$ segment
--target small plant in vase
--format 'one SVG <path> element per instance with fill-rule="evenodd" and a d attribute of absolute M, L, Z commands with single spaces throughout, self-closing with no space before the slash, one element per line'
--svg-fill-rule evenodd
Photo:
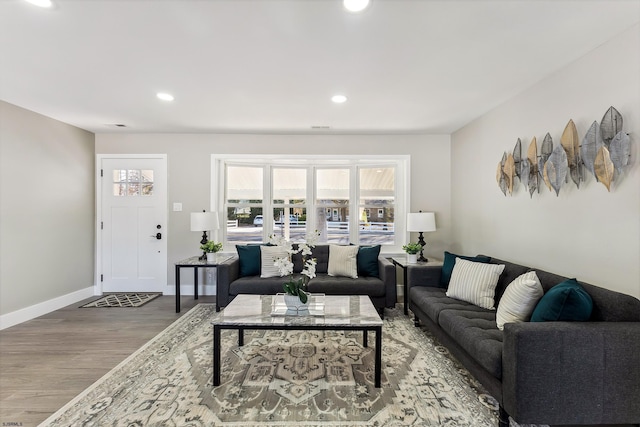
<path fill-rule="evenodd" d="M 421 251 L 422 247 L 419 243 L 413 243 L 409 242 L 408 244 L 402 246 L 402 248 L 407 254 L 407 262 L 410 263 L 416 263 L 417 261 L 417 254 Z"/>
<path fill-rule="evenodd" d="M 214 262 L 215 258 L 215 253 L 221 251 L 223 247 L 223 243 L 217 243 L 211 240 L 204 244 L 200 246 L 200 249 L 204 251 L 206 255 L 207 262 Z"/>
<path fill-rule="evenodd" d="M 282 277 L 289 276 L 289 280 L 283 284 L 283 289 L 285 293 L 285 301 L 288 307 L 298 310 L 308 303 L 308 295 L 306 291 L 309 280 L 316 276 L 316 259 L 309 256 L 313 254 L 311 250 L 315 245 L 320 234 L 316 231 L 311 236 L 307 236 L 304 243 L 299 243 L 296 250 L 292 244 L 284 238 L 274 236 L 270 236 L 270 243 L 284 247 L 289 255 L 285 258 L 280 258 L 275 260 L 274 264 L 278 269 Z M 291 259 L 293 255 L 298 253 L 302 255 L 303 270 L 301 271 L 302 277 L 294 280 L 293 271 L 294 264 Z"/>

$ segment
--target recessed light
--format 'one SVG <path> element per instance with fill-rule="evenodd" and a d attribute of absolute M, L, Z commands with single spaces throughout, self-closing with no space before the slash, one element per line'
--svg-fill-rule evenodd
<path fill-rule="evenodd" d="M 24 0 L 27 1 L 29 3 L 39 7 L 45 8 L 49 8 L 53 6 L 53 4 L 51 0 Z"/>
<path fill-rule="evenodd" d="M 343 0 L 343 4 L 346 9 L 351 12 L 359 12 L 365 9 L 369 4 L 370 0 Z"/>
<path fill-rule="evenodd" d="M 157 92 L 157 97 L 162 100 L 167 101 L 173 101 L 174 99 L 173 95 L 172 95 L 168 93 L 159 92 L 158 94 Z"/>
<path fill-rule="evenodd" d="M 344 95 L 335 95 L 330 99 L 335 103 L 343 103 L 347 101 L 347 97 Z"/>

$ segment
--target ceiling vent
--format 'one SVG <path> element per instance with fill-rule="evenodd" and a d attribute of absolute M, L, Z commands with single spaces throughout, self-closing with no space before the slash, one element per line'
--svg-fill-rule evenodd
<path fill-rule="evenodd" d="M 311 129 L 326 130 L 330 129 L 332 127 L 328 126 L 324 126 L 314 125 L 316 126 L 311 126 Z"/>
<path fill-rule="evenodd" d="M 106 126 L 110 127 L 114 127 L 123 128 L 128 127 L 124 124 L 119 123 L 115 123 L 113 124 L 106 124 Z"/>

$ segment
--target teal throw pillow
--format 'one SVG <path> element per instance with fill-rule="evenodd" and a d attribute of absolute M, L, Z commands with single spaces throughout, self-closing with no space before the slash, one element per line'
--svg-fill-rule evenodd
<path fill-rule="evenodd" d="M 261 273 L 261 254 L 260 245 L 236 245 L 239 258 L 239 269 L 240 277 L 253 276 L 259 276 Z"/>
<path fill-rule="evenodd" d="M 489 263 L 491 259 L 490 257 L 482 256 L 478 256 L 474 257 L 457 255 L 446 251 L 444 253 L 444 260 L 441 272 L 440 282 L 440 286 L 444 288 L 448 287 L 455 264 L 456 258 L 460 258 L 469 261 L 474 262 Z"/>
<path fill-rule="evenodd" d="M 577 281 L 574 277 L 552 287 L 547 293 L 545 293 L 536 306 L 531 318 L 531 322 L 554 321 L 587 321 L 591 316 L 593 308 L 593 303 L 591 297 Z"/>
<path fill-rule="evenodd" d="M 357 273 L 359 277 L 379 277 L 379 272 L 378 259 L 381 247 L 379 244 L 374 246 L 360 246 L 357 255 Z"/>

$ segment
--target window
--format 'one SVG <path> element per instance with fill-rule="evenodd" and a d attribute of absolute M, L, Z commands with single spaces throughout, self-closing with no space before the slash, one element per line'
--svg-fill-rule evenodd
<path fill-rule="evenodd" d="M 220 208 L 214 210 L 226 213 L 226 225 L 223 229 L 224 243 L 228 245 L 267 241 L 270 235 L 280 235 L 294 242 L 303 241 L 308 231 L 319 230 L 321 243 L 344 244 L 382 244 L 397 249 L 405 242 L 404 221 L 397 225 L 395 218 L 397 213 L 406 214 L 405 197 L 408 168 L 408 156 L 383 156 L 367 159 L 346 156 L 330 160 L 325 156 L 282 156 L 259 159 L 247 156 L 213 156 L 214 172 L 212 176 L 219 178 L 213 196 Z"/>
<path fill-rule="evenodd" d="M 238 166 L 228 165 L 225 172 L 226 194 L 226 228 L 226 242 L 231 244 L 253 242 L 259 242 L 263 240 L 262 226 L 263 220 L 264 183 L 263 178 L 263 166 Z"/>
<path fill-rule="evenodd" d="M 113 172 L 113 195 L 118 197 L 127 196 L 148 196 L 153 195 L 153 170 L 142 170 L 116 169 Z"/>

